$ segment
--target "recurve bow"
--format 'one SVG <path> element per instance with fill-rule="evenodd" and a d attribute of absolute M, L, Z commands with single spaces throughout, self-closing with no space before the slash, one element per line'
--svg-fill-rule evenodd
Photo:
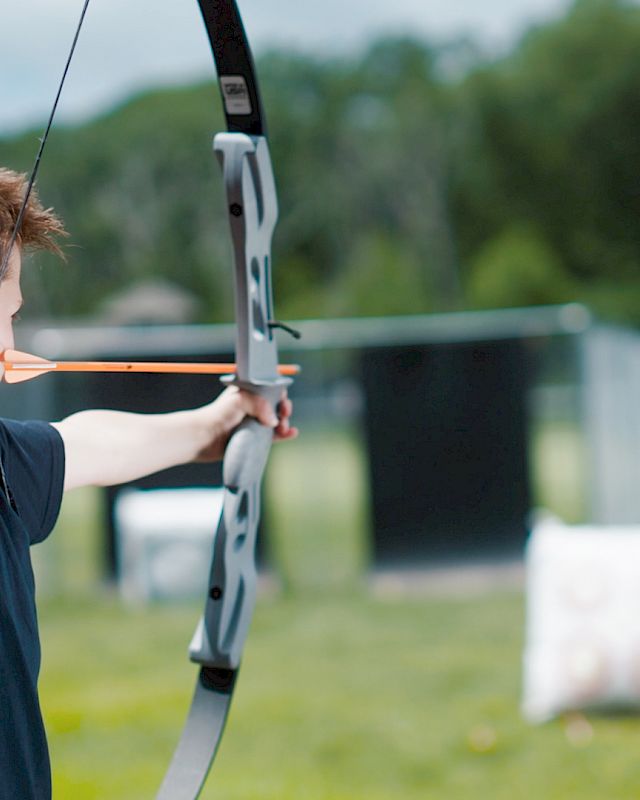
<path fill-rule="evenodd" d="M 222 168 L 235 262 L 236 346 L 237 373 L 226 381 L 264 396 L 276 407 L 283 389 L 291 380 L 278 374 L 278 355 L 274 329 L 280 327 L 297 334 L 274 319 L 271 280 L 271 240 L 278 213 L 276 192 L 266 134 L 266 125 L 251 52 L 236 3 L 232 0 L 198 0 L 214 55 L 228 130 L 215 136 L 213 147 Z M 223 461 L 224 504 L 214 541 L 214 550 L 203 616 L 199 623 L 190 646 L 190 659 L 200 666 L 193 700 L 183 733 L 156 800 L 191 800 L 199 794 L 222 736 L 255 603 L 256 589 L 255 545 L 260 512 L 260 487 L 272 441 L 272 431 L 253 420 L 245 420 L 231 437 Z"/>

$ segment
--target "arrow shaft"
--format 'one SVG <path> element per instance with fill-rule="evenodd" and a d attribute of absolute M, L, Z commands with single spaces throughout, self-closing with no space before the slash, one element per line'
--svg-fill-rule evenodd
<path fill-rule="evenodd" d="M 144 373 L 195 374 L 234 374 L 237 370 L 236 364 L 230 363 L 164 362 L 150 362 L 72 361 L 14 362 L 5 360 L 4 365 L 6 371 L 46 372 L 50 371 L 67 372 Z M 297 374 L 300 370 L 297 365 L 287 364 L 278 366 L 279 374 L 289 376 Z"/>

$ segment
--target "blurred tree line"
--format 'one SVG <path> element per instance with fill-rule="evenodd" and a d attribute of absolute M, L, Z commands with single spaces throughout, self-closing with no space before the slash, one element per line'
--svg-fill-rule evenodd
<path fill-rule="evenodd" d="M 264 55 L 258 63 L 282 211 L 274 245 L 275 277 L 279 316 L 291 317 L 401 314 L 582 300 L 607 316 L 640 324 L 640 8 L 623 0 L 577 0 L 562 19 L 533 28 L 503 57 L 489 59 L 466 41 L 440 47 L 410 39 L 380 40 L 358 57 L 323 60 L 307 55 L 275 52 Z M 231 257 L 219 170 L 211 151 L 211 135 L 224 127 L 216 86 L 209 84 L 149 92 L 101 118 L 79 126 L 56 127 L 38 180 L 43 200 L 59 209 L 72 234 L 68 264 L 51 266 L 43 255 L 32 270 L 31 315 L 93 315 L 108 296 L 131 284 L 160 277 L 190 290 L 202 301 L 201 322 L 232 319 Z M 0 163 L 27 171 L 31 165 L 38 133 L 0 140 Z"/>

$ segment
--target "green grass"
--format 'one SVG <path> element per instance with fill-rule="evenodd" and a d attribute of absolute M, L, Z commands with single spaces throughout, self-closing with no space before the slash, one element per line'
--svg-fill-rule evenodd
<path fill-rule="evenodd" d="M 324 595 L 299 599 L 263 598 L 257 611 L 229 726 L 204 798 L 324 799 L 441 798 L 631 798 L 640 794 L 640 768 L 637 757 L 638 722 L 632 717 L 591 719 L 596 734 L 586 747 L 571 744 L 562 721 L 535 728 L 525 725 L 519 713 L 522 600 L 518 594 L 496 592 L 481 597 L 379 600 L 363 593 Z M 154 795 L 184 716 L 195 671 L 183 655 L 197 614 L 196 608 L 125 610 L 114 601 L 48 604 L 41 616 L 45 643 L 42 697 L 50 736 L 57 798 L 140 800 Z"/>
<path fill-rule="evenodd" d="M 353 432 L 334 428 L 307 432 L 300 440 L 273 448 L 266 484 L 267 495 L 274 501 L 267 504 L 267 521 L 272 552 L 279 574 L 287 589 L 298 592 L 352 585 L 360 579 L 366 569 L 368 520 L 367 511 L 367 475 L 363 452 Z"/>
<path fill-rule="evenodd" d="M 640 796 L 639 723 L 634 717 L 590 717 L 594 736 L 579 743 L 568 734 L 569 719 L 531 728 L 522 720 L 519 709 L 524 607 L 521 593 L 507 590 L 455 596 L 377 597 L 364 584 L 366 514 L 364 465 L 354 436 L 316 431 L 299 442 L 276 448 L 270 469 L 269 491 L 279 502 L 271 504 L 270 529 L 283 590 L 260 597 L 227 732 L 203 798 L 282 800 L 405 800 L 486 798 L 536 800 L 613 800 Z M 50 739 L 56 800 L 141 800 L 154 797 L 184 719 L 196 670 L 186 659 L 186 648 L 200 611 L 197 606 L 125 608 L 96 582 L 96 493 L 83 492 L 70 496 L 57 532 L 45 546 L 36 549 L 43 586 L 40 616 L 43 642 L 42 700 Z"/>

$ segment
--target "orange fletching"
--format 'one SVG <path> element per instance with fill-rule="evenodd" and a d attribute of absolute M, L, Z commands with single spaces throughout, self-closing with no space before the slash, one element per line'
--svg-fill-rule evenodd
<path fill-rule="evenodd" d="M 54 363 L 35 355 L 12 349 L 8 349 L 3 352 L 2 359 L 6 364 L 23 363 L 43 364 Z"/>

